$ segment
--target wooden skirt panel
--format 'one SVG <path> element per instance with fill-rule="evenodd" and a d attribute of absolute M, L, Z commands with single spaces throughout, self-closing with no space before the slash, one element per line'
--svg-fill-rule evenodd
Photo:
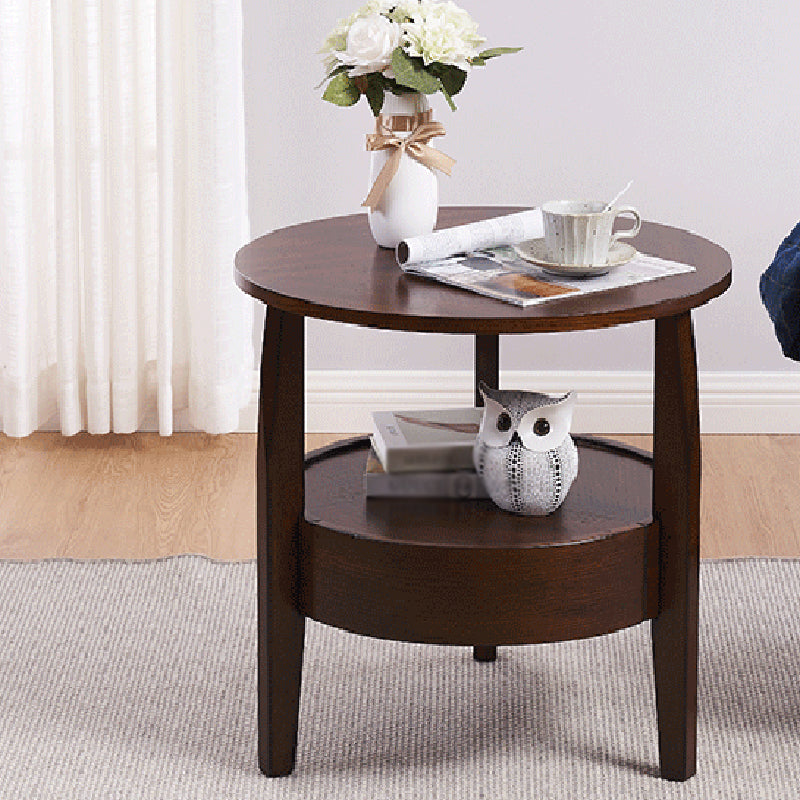
<path fill-rule="evenodd" d="M 401 641 L 459 645 L 497 645 L 528 644 L 585 638 L 634 625 L 657 614 L 658 524 L 652 523 L 584 543 L 524 548 L 446 548 L 369 540 L 304 521 L 302 528 L 299 611 L 310 618 L 360 634 Z"/>

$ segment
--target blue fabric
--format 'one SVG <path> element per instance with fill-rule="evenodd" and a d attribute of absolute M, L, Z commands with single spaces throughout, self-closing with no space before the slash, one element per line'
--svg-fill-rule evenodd
<path fill-rule="evenodd" d="M 778 248 L 772 263 L 762 275 L 759 284 L 761 298 L 775 327 L 775 332 L 785 356 L 800 362 L 800 222 Z"/>

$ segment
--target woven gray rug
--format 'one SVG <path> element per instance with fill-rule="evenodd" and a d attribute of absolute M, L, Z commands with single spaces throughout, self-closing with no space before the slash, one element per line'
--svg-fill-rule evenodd
<path fill-rule="evenodd" d="M 268 780 L 257 771 L 255 712 L 255 564 L 221 564 L 199 557 L 182 557 L 153 562 L 0 562 L 0 798 L 127 798 L 222 798 L 341 799 L 614 798 L 788 799 L 800 796 L 800 561 L 743 560 L 703 563 L 698 775 L 683 785 L 659 780 L 648 625 L 580 642 L 501 649 L 496 664 L 476 664 L 469 650 L 368 640 L 312 622 L 308 626 L 297 765 L 292 777 Z"/>

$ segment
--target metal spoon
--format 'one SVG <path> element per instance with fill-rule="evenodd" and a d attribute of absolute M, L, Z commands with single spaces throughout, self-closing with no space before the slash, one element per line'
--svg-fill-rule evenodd
<path fill-rule="evenodd" d="M 612 200 L 608 202 L 603 211 L 609 211 L 613 207 L 616 202 L 631 186 L 633 182 L 632 178 L 627 184 Z"/>

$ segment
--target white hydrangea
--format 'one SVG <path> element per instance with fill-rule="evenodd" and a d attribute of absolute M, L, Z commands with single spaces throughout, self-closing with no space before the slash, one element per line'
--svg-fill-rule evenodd
<path fill-rule="evenodd" d="M 389 12 L 396 4 L 393 0 L 369 0 L 357 13 L 361 16 L 370 16 L 374 14 L 383 14 L 388 16 Z"/>
<path fill-rule="evenodd" d="M 420 10 L 420 0 L 400 0 L 397 2 L 392 3 L 392 9 L 389 15 L 391 19 L 398 22 L 402 22 L 410 18 Z"/>
<path fill-rule="evenodd" d="M 411 21 L 402 24 L 404 36 L 404 48 L 410 56 L 422 58 L 425 65 L 435 62 L 453 65 L 465 70 L 469 67 L 469 60 L 478 54 L 480 47 L 486 40 L 477 34 L 478 25 L 467 12 L 460 8 L 451 0 L 440 2 L 433 0 L 423 0 L 418 4 L 412 4 Z"/>
<path fill-rule="evenodd" d="M 347 33 L 352 23 L 349 19 L 343 19 L 338 21 L 333 30 L 328 34 L 323 43 L 319 53 L 325 56 L 323 61 L 327 73 L 333 70 L 339 63 L 336 52 L 346 48 Z"/>

